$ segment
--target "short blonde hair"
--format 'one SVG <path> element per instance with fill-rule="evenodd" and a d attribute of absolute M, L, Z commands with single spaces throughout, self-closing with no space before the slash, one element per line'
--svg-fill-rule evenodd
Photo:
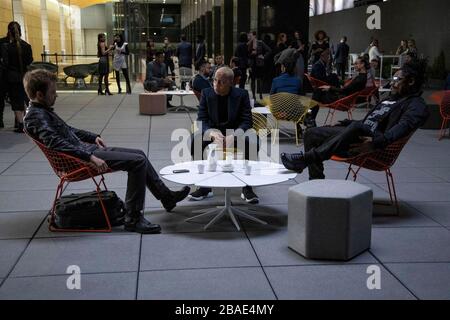
<path fill-rule="evenodd" d="M 35 98 L 38 91 L 42 92 L 45 96 L 50 86 L 50 84 L 56 82 L 57 78 L 55 74 L 43 69 L 35 69 L 37 70 L 30 71 L 25 74 L 23 81 L 24 86 L 27 96 L 31 99 Z"/>

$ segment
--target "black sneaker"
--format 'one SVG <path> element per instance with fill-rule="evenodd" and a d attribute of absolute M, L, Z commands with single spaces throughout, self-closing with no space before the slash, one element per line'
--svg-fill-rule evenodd
<path fill-rule="evenodd" d="M 294 154 L 290 154 L 282 153 L 281 156 L 281 160 L 284 166 L 289 170 L 290 170 L 294 171 L 298 173 L 302 173 L 303 171 L 307 166 L 304 155 L 303 153 Z"/>
<path fill-rule="evenodd" d="M 207 198 L 209 198 L 213 197 L 213 194 L 212 189 L 208 188 L 200 188 L 195 191 L 196 192 L 191 193 L 188 197 L 189 200 L 194 201 L 201 201 Z"/>
<path fill-rule="evenodd" d="M 186 186 L 182 190 L 178 191 L 171 191 L 170 196 L 169 198 L 160 200 L 162 203 L 167 212 L 171 212 L 176 206 L 177 203 L 183 200 L 189 195 L 190 189 L 190 188 Z"/>
<path fill-rule="evenodd" d="M 252 187 L 247 186 L 242 189 L 241 198 L 250 204 L 257 204 L 259 203 L 259 199 L 257 195 L 254 192 L 252 188 Z"/>

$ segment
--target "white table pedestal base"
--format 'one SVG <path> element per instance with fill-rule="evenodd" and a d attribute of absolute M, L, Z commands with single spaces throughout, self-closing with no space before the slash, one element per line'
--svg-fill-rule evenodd
<path fill-rule="evenodd" d="M 248 211 L 239 209 L 233 206 L 231 202 L 230 189 L 226 188 L 225 191 L 225 206 L 217 207 L 213 209 L 206 209 L 195 211 L 193 213 L 201 213 L 198 215 L 185 220 L 187 222 L 203 217 L 208 216 L 215 215 L 213 219 L 204 227 L 204 231 L 205 230 L 217 223 L 223 216 L 228 215 L 239 232 L 241 229 L 240 225 L 235 216 L 237 216 L 265 225 L 268 223 L 249 214 L 250 212 L 255 210 L 248 209 Z"/>
<path fill-rule="evenodd" d="M 185 112 L 198 111 L 198 109 L 196 108 L 184 105 L 184 98 L 183 96 L 179 96 L 180 98 L 180 104 L 179 106 L 175 106 L 168 108 L 168 111 L 173 112 L 178 112 L 182 111 Z"/>

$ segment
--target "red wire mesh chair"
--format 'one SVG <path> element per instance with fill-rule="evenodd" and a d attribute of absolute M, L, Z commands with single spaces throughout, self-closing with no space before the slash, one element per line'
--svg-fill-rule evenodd
<path fill-rule="evenodd" d="M 331 159 L 338 162 L 349 164 L 348 172 L 346 178 L 347 181 L 351 172 L 353 175 L 353 179 L 355 182 L 361 169 L 365 169 L 380 172 L 385 171 L 390 196 L 391 204 L 395 205 L 397 214 L 399 216 L 399 208 L 393 175 L 392 176 L 391 168 L 396 161 L 404 147 L 407 143 L 412 135 L 411 135 L 394 142 L 383 150 L 378 150 L 370 153 L 362 154 L 352 158 L 342 158 L 334 155 Z"/>
<path fill-rule="evenodd" d="M 313 77 L 306 73 L 305 74 L 305 75 L 309 81 L 311 85 L 314 90 L 317 89 L 322 86 L 328 86 L 329 84 L 323 81 L 317 79 Z"/>
<path fill-rule="evenodd" d="M 343 98 L 332 103 L 320 106 L 324 108 L 329 108 L 329 111 L 325 120 L 324 125 L 332 125 L 334 120 L 335 114 L 336 111 L 340 111 L 347 112 L 349 121 L 353 119 L 352 112 L 352 111 L 355 107 L 356 101 L 360 93 L 360 91 L 349 96 Z"/>
<path fill-rule="evenodd" d="M 440 106 L 440 112 L 443 120 L 440 133 L 439 140 L 439 141 L 443 139 L 447 130 L 449 121 L 450 119 L 450 90 L 444 91 L 444 95 Z M 450 132 L 449 130 L 449 134 L 450 136 Z"/>
<path fill-rule="evenodd" d="M 96 167 L 92 164 L 66 154 L 52 150 L 33 138 L 25 131 L 24 131 L 36 144 L 39 147 L 46 157 L 55 173 L 60 179 L 56 192 L 52 208 L 50 212 L 51 215 L 49 221 L 49 230 L 53 232 L 111 232 L 112 230 L 111 224 L 104 204 L 101 198 L 101 186 L 103 186 L 106 191 L 108 190 L 104 181 L 104 174 L 114 172 L 109 169 L 105 171 L 98 171 Z M 63 229 L 55 227 L 56 206 L 57 200 L 61 197 L 64 190 L 69 183 L 83 181 L 91 178 L 96 186 L 96 190 L 105 220 L 106 225 L 104 229 Z M 94 178 L 101 177 L 98 181 Z"/>
<path fill-rule="evenodd" d="M 366 103 L 366 108 L 369 109 L 371 98 L 375 96 L 376 98 L 379 87 L 374 86 L 376 87 L 367 87 L 360 92 L 358 96 L 358 98 L 362 98 L 365 99 Z"/>

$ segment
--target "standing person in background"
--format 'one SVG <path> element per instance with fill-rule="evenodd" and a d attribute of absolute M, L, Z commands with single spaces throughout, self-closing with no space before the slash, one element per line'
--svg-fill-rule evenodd
<path fill-rule="evenodd" d="M 379 49 L 379 42 L 376 38 L 373 42 L 369 51 L 369 61 L 376 59 L 380 61 L 381 59 L 382 53 Z"/>
<path fill-rule="evenodd" d="M 106 37 L 104 33 L 98 34 L 97 53 L 98 58 L 99 56 L 98 70 L 99 74 L 98 95 L 112 95 L 109 89 L 109 57 L 110 53 L 114 50 L 115 46 L 111 45 L 109 48 L 106 43 Z M 105 93 L 103 93 L 102 84 L 104 78 L 105 86 Z"/>
<path fill-rule="evenodd" d="M 249 40 L 247 44 L 248 45 L 250 68 L 251 88 L 253 97 L 256 101 L 256 88 L 260 95 L 260 99 L 263 99 L 262 90 L 262 79 L 264 75 L 265 57 L 273 51 L 262 41 L 257 39 L 257 33 L 254 31 L 249 34 Z"/>
<path fill-rule="evenodd" d="M 324 30 L 320 30 L 315 33 L 315 42 L 312 44 L 311 49 L 311 54 L 312 64 L 314 65 L 320 59 L 321 55 L 325 50 L 330 49 L 330 46 L 328 41 L 327 40 L 327 35 Z"/>
<path fill-rule="evenodd" d="M 6 79 L 6 61 L 3 61 L 3 51 L 4 45 L 6 45 L 9 41 L 9 37 L 7 36 L 5 37 L 0 39 L 0 83 L 5 84 L 7 80 Z M 0 129 L 4 127 L 4 123 L 3 118 L 5 103 L 6 94 L 7 90 L 6 85 L 0 85 Z"/>
<path fill-rule="evenodd" d="M 195 57 L 195 63 L 194 61 L 195 66 L 197 66 L 201 64 L 205 59 L 206 53 L 206 47 L 204 37 L 203 35 L 198 35 L 197 37 L 197 41 Z"/>
<path fill-rule="evenodd" d="M 396 51 L 396 55 L 403 55 L 407 53 L 408 49 L 408 42 L 405 40 L 401 40 L 401 41 L 400 45 Z"/>
<path fill-rule="evenodd" d="M 238 41 L 238 44 L 233 55 L 239 59 L 239 68 L 241 73 L 241 77 L 239 85 L 239 88 L 244 89 L 245 89 L 245 85 L 247 80 L 247 71 L 249 63 L 248 64 L 249 55 L 247 43 L 248 39 L 248 37 L 246 33 L 240 33 Z"/>
<path fill-rule="evenodd" d="M 365 49 L 364 54 L 365 55 L 367 54 L 368 55 L 370 50 L 372 46 L 373 40 L 374 42 L 374 37 L 372 37 L 374 36 L 370 37 L 369 44 L 367 48 Z M 369 60 L 369 57 L 367 57 L 367 60 Z"/>
<path fill-rule="evenodd" d="M 263 72 L 262 85 L 263 91 L 266 92 L 270 91 L 271 85 L 273 80 L 276 76 L 276 70 L 274 62 L 275 57 L 277 49 L 276 41 L 272 40 L 272 34 L 265 34 L 263 37 L 263 42 L 271 49 L 270 53 L 265 55 L 265 63 Z"/>
<path fill-rule="evenodd" d="M 188 74 L 190 78 L 192 75 L 192 45 L 191 43 L 186 41 L 186 37 L 183 33 L 183 35 L 181 35 L 181 42 L 178 46 L 176 51 L 176 55 L 178 58 L 179 67 L 181 73 L 181 68 L 186 68 L 190 70 Z M 186 86 L 186 84 L 183 80 L 181 84 L 181 89 L 184 90 Z"/>
<path fill-rule="evenodd" d="M 308 70 L 308 58 L 309 60 L 308 54 L 309 50 L 309 46 L 306 40 L 300 31 L 295 31 L 294 34 L 294 39 L 297 43 L 297 47 L 299 48 L 299 52 L 300 52 L 303 58 L 304 65 L 302 75 L 304 72 L 304 70 Z M 300 79 L 303 80 L 303 79 L 304 78 Z"/>
<path fill-rule="evenodd" d="M 28 99 L 26 95 L 23 83 L 23 79 L 28 67 L 33 62 L 32 53 L 32 48 L 28 43 L 21 39 L 21 27 L 17 22 L 13 21 L 8 24 L 7 41 L 3 40 L 1 50 L 1 58 L 4 69 L 3 71 L 5 75 L 3 79 L 7 80 L 0 85 L 5 88 L 10 100 L 11 107 L 15 114 L 15 119 L 17 126 L 15 133 L 23 133 L 23 120 L 25 108 L 25 104 L 28 103 Z M 3 107 L 1 111 L 3 115 Z"/>
<path fill-rule="evenodd" d="M 146 48 L 146 64 L 147 64 L 153 61 L 156 53 L 155 44 L 153 38 L 149 38 L 147 41 Z"/>
<path fill-rule="evenodd" d="M 186 41 L 186 37 L 185 35 L 181 35 L 181 42 L 178 46 L 177 48 L 176 55 L 179 61 L 179 65 L 180 69 L 182 67 L 192 69 L 192 45 L 191 43 Z"/>
<path fill-rule="evenodd" d="M 164 42 L 163 51 L 165 56 L 165 60 L 164 62 L 166 65 L 167 69 L 167 73 L 171 75 L 172 76 L 172 80 L 175 81 L 175 66 L 173 61 L 173 57 L 175 53 L 175 49 L 171 44 L 168 37 L 164 37 Z"/>
<path fill-rule="evenodd" d="M 334 58 L 336 66 L 337 72 L 337 74 L 341 76 L 341 80 L 345 82 L 346 75 L 345 75 L 347 67 L 350 49 L 347 43 L 347 38 L 348 37 L 344 36 L 337 47 L 336 52 Z"/>
<path fill-rule="evenodd" d="M 118 93 L 121 94 L 122 90 L 120 80 L 120 71 L 122 71 L 126 81 L 126 93 L 131 95 L 131 88 L 128 70 L 127 58 L 129 54 L 128 44 L 124 40 L 122 34 L 115 34 L 114 41 L 115 45 L 114 50 L 113 67 L 115 71 L 115 75 L 118 88 Z"/>

